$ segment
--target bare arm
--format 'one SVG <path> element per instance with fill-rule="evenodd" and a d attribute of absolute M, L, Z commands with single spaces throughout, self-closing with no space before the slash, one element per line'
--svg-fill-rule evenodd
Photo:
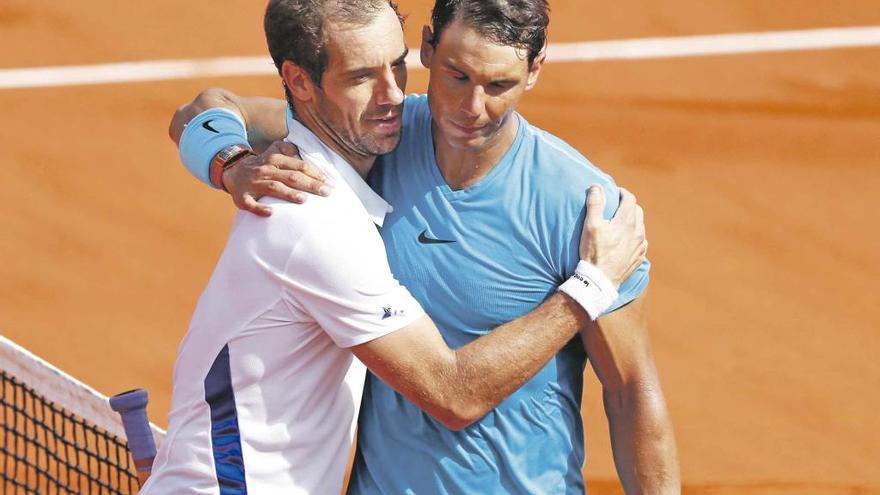
<path fill-rule="evenodd" d="M 503 325 L 486 335 L 457 350 L 450 350 L 429 318 L 425 317 L 405 328 L 352 349 L 355 355 L 376 375 L 425 411 L 451 429 L 460 429 L 479 419 L 538 372 L 590 319 L 578 304 L 562 293 L 556 293 L 535 310 L 523 317 Z"/>
<path fill-rule="evenodd" d="M 361 361 L 384 381 L 450 428 L 459 429 L 480 418 L 533 376 L 569 341 L 591 321 L 582 308 L 565 294 L 557 293 L 527 315 L 503 325 L 486 335 L 457 350 L 450 350 L 430 319 L 425 317 L 403 329 L 352 349 Z M 591 261 L 610 277 L 616 286 L 628 278 L 644 259 L 646 247 L 642 211 L 632 194 L 622 188 L 620 206 L 614 218 L 607 222 L 602 216 L 605 195 L 601 188 L 593 187 L 587 196 L 588 212 L 582 234 L 580 250 L 581 258 Z"/>
<path fill-rule="evenodd" d="M 287 136 L 286 113 L 287 105 L 284 100 L 264 97 L 241 97 L 225 89 L 214 88 L 200 92 L 193 101 L 178 108 L 169 125 L 169 136 L 178 146 L 186 124 L 200 113 L 211 108 L 225 108 L 239 115 L 245 123 L 250 147 L 260 155 L 246 157 L 236 162 L 234 166 L 223 172 L 222 181 L 237 207 L 261 216 L 270 216 L 272 207 L 256 201 L 266 195 L 296 203 L 303 203 L 307 197 L 304 193 L 323 195 L 329 194 L 331 185 L 324 174 L 315 167 L 299 159 L 296 147 L 280 140 Z"/>
<path fill-rule="evenodd" d="M 227 90 L 219 88 L 213 88 L 200 92 L 193 101 L 178 108 L 172 118 L 169 128 L 169 136 L 177 145 L 186 124 L 201 112 L 211 108 L 224 108 L 232 111 L 240 115 L 246 124 L 249 142 L 254 151 L 261 153 L 267 149 L 271 143 L 281 140 L 287 135 L 286 120 L 286 102 L 280 99 L 261 97 L 241 97 Z"/>
<path fill-rule="evenodd" d="M 647 327 L 646 298 L 644 294 L 630 304 L 590 324 L 581 333 L 589 359 L 603 387 L 603 401 L 609 422 L 614 458 L 619 477 L 627 495 L 646 494 L 680 494 L 680 474 L 674 434 L 651 351 Z"/>
<path fill-rule="evenodd" d="M 408 327 L 376 340 L 353 348 L 356 355 L 382 379 L 451 428 L 461 428 L 482 416 L 531 377 L 589 321 L 582 309 L 564 294 L 555 294 L 530 314 L 500 327 L 489 334 L 458 350 L 450 350 L 430 320 L 425 318 Z M 588 211 L 593 212 L 587 219 L 581 241 L 581 257 L 594 263 L 619 284 L 641 263 L 647 246 L 641 212 L 631 194 L 622 190 L 623 197 L 618 213 L 610 223 L 600 217 L 604 207 L 604 195 L 591 193 Z M 261 159 L 246 159 L 225 173 L 223 179 L 238 206 L 258 214 L 268 214 L 250 197 L 250 204 L 239 200 L 237 191 L 252 191 L 261 183 L 244 173 L 250 169 L 266 173 L 266 165 L 280 169 L 298 166 L 299 160 L 283 160 L 290 150 L 270 147 Z M 171 128 L 172 139 L 179 137 L 183 125 L 206 108 L 220 106 L 236 111 L 246 119 L 259 113 L 259 101 L 225 92 L 220 96 L 202 93 L 191 105 L 182 107 L 175 115 Z M 262 181 L 273 185 L 262 193 L 285 199 L 285 180 L 264 175 Z M 285 122 L 283 115 L 270 111 L 265 114 L 272 122 L 256 124 L 248 121 L 247 128 L 266 126 L 255 135 L 269 135 L 268 129 Z M 285 104 L 281 99 L 272 105 L 283 109 Z"/>

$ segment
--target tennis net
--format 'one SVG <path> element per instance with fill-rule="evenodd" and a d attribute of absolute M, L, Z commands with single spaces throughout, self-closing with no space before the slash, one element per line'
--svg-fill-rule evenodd
<path fill-rule="evenodd" d="M 127 449 L 121 420 L 109 405 L 108 398 L 4 337 L 0 335 L 0 495 L 61 494 L 135 494 L 138 488 L 136 471 Z M 158 446 L 165 433 L 153 425 L 153 432 Z"/>

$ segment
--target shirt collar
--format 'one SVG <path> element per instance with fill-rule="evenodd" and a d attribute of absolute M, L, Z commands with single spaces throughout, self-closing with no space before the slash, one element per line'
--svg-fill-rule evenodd
<path fill-rule="evenodd" d="M 358 198 L 375 224 L 381 227 L 387 214 L 393 211 L 393 207 L 374 191 L 354 169 L 351 165 L 334 151 L 323 143 L 315 134 L 301 123 L 292 117 L 292 112 L 288 107 L 287 114 L 287 125 L 289 134 L 285 140 L 299 147 L 300 156 L 305 160 L 336 172 L 336 179 L 341 179 L 348 185 Z"/>

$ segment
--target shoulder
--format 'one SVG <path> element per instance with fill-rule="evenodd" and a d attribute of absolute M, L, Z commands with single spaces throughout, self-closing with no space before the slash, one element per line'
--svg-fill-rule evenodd
<path fill-rule="evenodd" d="M 520 125 L 524 125 L 523 140 L 520 153 L 524 156 L 529 169 L 528 174 L 536 179 L 530 182 L 545 193 L 540 196 L 549 201 L 557 201 L 574 207 L 579 210 L 583 207 L 587 188 L 597 184 L 603 187 L 607 200 L 606 216 L 610 216 L 616 209 L 619 199 L 619 189 L 613 178 L 584 156 L 581 152 L 551 133 L 530 124 L 522 117 Z"/>
<path fill-rule="evenodd" d="M 369 234 L 376 230 L 364 208 L 353 192 L 340 187 L 327 197 L 309 196 L 304 204 L 296 204 L 273 198 L 262 198 L 260 202 L 272 205 L 273 213 L 268 219 L 248 215 L 254 222 L 266 221 L 262 229 L 267 235 L 276 235 L 281 239 L 291 240 L 301 243 L 312 243 L 321 239 L 355 239 L 364 233 Z"/>
<path fill-rule="evenodd" d="M 362 224 L 366 214 L 358 215 L 351 202 L 341 194 L 332 194 L 328 197 L 310 196 L 304 204 L 296 204 L 269 197 L 264 198 L 259 201 L 272 206 L 272 215 L 268 217 L 261 217 L 240 210 L 236 215 L 230 238 L 230 244 L 238 244 L 252 256 L 264 259 L 268 257 L 277 263 L 283 265 L 292 257 L 305 250 L 314 249 L 314 244 L 345 238 L 357 238 L 358 234 L 370 233 Z"/>
<path fill-rule="evenodd" d="M 424 127 L 425 123 L 429 123 L 431 117 L 428 96 L 424 94 L 411 94 L 406 96 L 404 101 L 403 118 L 403 125 L 406 127 Z"/>
<path fill-rule="evenodd" d="M 525 126 L 524 138 L 530 145 L 530 151 L 541 176 L 565 179 L 581 184 L 585 182 L 598 183 L 604 186 L 610 186 L 614 184 L 613 179 L 571 145 L 549 132 L 527 123 L 524 118 L 522 122 Z"/>
<path fill-rule="evenodd" d="M 254 241 L 269 245 L 287 244 L 298 239 L 315 224 L 316 215 L 326 215 L 326 208 L 317 207 L 316 202 L 308 201 L 303 204 L 295 204 L 269 197 L 264 197 L 258 202 L 272 206 L 272 215 L 268 217 L 262 217 L 243 211 L 237 211 L 233 227 L 233 234 L 241 237 L 245 237 Z"/>
<path fill-rule="evenodd" d="M 227 249 L 229 259 L 256 265 L 280 275 L 292 278 L 287 282 L 297 286 L 327 287 L 334 286 L 341 289 L 358 281 L 381 278 L 388 272 L 387 257 L 380 235 L 369 216 L 360 204 L 352 204 L 338 190 L 327 197 L 311 197 L 303 204 L 295 204 L 272 198 L 260 199 L 262 203 L 272 204 L 273 214 L 268 217 L 259 217 L 247 212 L 238 212 Z"/>
<path fill-rule="evenodd" d="M 428 98 L 427 94 L 421 94 L 413 93 L 407 95 L 404 100 L 404 108 L 410 110 L 422 111 L 428 108 Z"/>

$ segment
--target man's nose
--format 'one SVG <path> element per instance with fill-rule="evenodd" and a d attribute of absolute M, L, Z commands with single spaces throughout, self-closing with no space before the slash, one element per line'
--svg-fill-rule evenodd
<path fill-rule="evenodd" d="M 460 108 L 463 112 L 472 117 L 478 117 L 483 114 L 485 106 L 485 93 L 481 85 L 476 85 L 470 93 L 462 100 Z"/>
<path fill-rule="evenodd" d="M 377 104 L 384 106 L 388 105 L 395 106 L 402 104 L 405 96 L 403 90 L 398 83 L 393 71 L 387 70 L 379 82 L 377 88 Z"/>

